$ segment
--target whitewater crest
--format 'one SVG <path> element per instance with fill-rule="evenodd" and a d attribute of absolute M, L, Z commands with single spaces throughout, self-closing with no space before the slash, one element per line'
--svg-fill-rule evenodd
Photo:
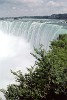
<path fill-rule="evenodd" d="M 63 26 L 62 25 L 54 24 L 49 21 L 43 21 L 45 22 L 41 21 L 43 22 L 39 21 L 25 21 L 21 20 L 23 21 L 18 20 L 14 21 L 15 20 L 11 21 L 0 21 L 0 30 L 5 33 L 13 35 L 18 36 L 25 38 L 28 42 L 31 42 L 29 43 L 33 45 L 31 46 L 38 47 L 39 47 L 40 44 L 43 44 L 45 49 L 48 50 L 50 42 L 51 41 L 56 38 L 57 38 L 59 34 L 67 33 L 67 30 L 63 28 Z"/>

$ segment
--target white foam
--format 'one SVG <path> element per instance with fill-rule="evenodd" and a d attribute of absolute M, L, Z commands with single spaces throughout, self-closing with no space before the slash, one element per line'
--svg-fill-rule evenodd
<path fill-rule="evenodd" d="M 10 73 L 10 69 L 12 69 L 14 71 L 21 70 L 24 74 L 26 71 L 26 67 L 31 67 L 29 66 L 33 65 L 34 61 L 33 57 L 30 55 L 30 52 L 32 52 L 29 42 L 28 44 L 27 41 L 21 37 L 19 37 L 11 35 L 4 33 L 1 31 L 0 32 L 0 88 L 6 88 L 6 86 L 10 83 L 14 83 L 15 82 L 14 79 L 13 75 Z"/>

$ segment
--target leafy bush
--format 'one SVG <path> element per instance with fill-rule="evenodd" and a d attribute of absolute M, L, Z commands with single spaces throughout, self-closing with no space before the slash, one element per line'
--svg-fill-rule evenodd
<path fill-rule="evenodd" d="M 67 100 L 67 36 L 66 34 L 62 35 L 59 35 L 58 39 L 53 41 L 52 43 L 51 41 L 51 44 L 49 52 L 45 53 L 45 50 L 41 48 L 42 49 L 37 50 L 36 48 L 35 50 L 35 54 L 31 54 L 36 58 L 35 64 L 35 68 L 34 66 L 28 69 L 27 68 L 28 72 L 28 73 L 24 75 L 23 75 L 21 71 L 15 72 L 10 71 L 16 76 L 16 81 L 20 83 L 18 85 L 12 84 L 7 87 L 7 90 L 3 90 L 3 89 L 1 90 L 4 94 L 7 100 Z"/>

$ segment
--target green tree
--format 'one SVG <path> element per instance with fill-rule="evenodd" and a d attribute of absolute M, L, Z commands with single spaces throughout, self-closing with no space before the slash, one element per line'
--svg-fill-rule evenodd
<path fill-rule="evenodd" d="M 67 36 L 66 34 L 62 35 L 59 35 L 58 39 L 53 41 L 54 42 L 51 42 L 50 50 L 46 53 L 45 54 L 45 50 L 41 48 L 39 50 L 35 49 L 35 54 L 31 54 L 36 58 L 35 64 L 35 68 L 34 66 L 28 69 L 27 68 L 28 72 L 28 73 L 24 75 L 22 75 L 21 71 L 15 72 L 10 71 L 16 76 L 16 80 L 18 83 L 18 85 L 12 84 L 7 87 L 7 91 L 6 89 L 4 93 L 3 90 L 1 90 L 4 94 L 7 100 L 67 100 Z"/>

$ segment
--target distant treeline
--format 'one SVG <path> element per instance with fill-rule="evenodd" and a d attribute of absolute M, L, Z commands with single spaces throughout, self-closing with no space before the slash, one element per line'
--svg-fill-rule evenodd
<path fill-rule="evenodd" d="M 27 16 L 15 17 L 4 17 L 0 18 L 0 20 L 9 19 L 16 19 L 14 20 L 19 19 L 27 18 L 38 19 L 67 19 L 67 14 L 53 14 L 49 16 Z"/>
<path fill-rule="evenodd" d="M 56 19 L 67 19 L 67 14 L 52 14 L 52 15 L 47 18 Z"/>

